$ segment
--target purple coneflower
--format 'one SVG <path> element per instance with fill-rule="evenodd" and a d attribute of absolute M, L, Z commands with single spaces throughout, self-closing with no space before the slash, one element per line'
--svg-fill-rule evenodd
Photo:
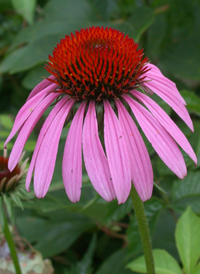
<path fill-rule="evenodd" d="M 187 172 L 186 166 L 178 145 L 186 152 L 195 163 L 197 162 L 195 154 L 186 137 L 160 106 L 151 99 L 149 95 L 156 94 L 169 104 L 193 132 L 193 124 L 185 106 L 185 102 L 178 91 L 175 84 L 164 76 L 156 66 L 148 63 L 148 59 L 143 57 L 143 50 L 138 49 L 138 44 L 132 39 L 117 30 L 109 28 L 92 27 L 88 29 L 83 29 L 75 35 L 67 36 L 54 48 L 53 55 L 49 56 L 49 60 L 46 68 L 52 75 L 36 86 L 30 94 L 26 102 L 17 115 L 13 128 L 5 144 L 6 145 L 19 130 L 19 133 L 11 153 L 9 161 L 9 169 L 14 170 L 27 140 L 36 124 L 46 109 L 55 101 L 53 108 L 42 126 L 32 158 L 26 181 L 26 187 L 29 191 L 32 174 L 34 170 L 34 190 L 38 198 L 44 197 L 48 190 L 53 175 L 60 136 L 64 125 L 72 113 L 76 110 L 69 129 L 64 151 L 62 169 L 63 180 L 67 195 L 72 202 L 80 201 L 82 178 L 82 150 L 85 165 L 88 175 L 96 191 L 107 201 L 117 198 L 119 203 L 125 202 L 130 192 L 132 181 L 143 202 L 151 197 L 153 186 L 153 173 L 150 158 L 143 140 L 135 123 L 134 118 L 137 121 L 147 138 L 161 159 L 179 178 L 183 178 Z"/>

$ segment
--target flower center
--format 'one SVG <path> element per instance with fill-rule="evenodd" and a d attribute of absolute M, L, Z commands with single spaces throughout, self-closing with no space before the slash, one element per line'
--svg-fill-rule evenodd
<path fill-rule="evenodd" d="M 117 30 L 109 28 L 92 27 L 88 29 L 83 29 L 75 35 L 67 36 L 54 48 L 53 56 L 49 56 L 49 61 L 45 68 L 53 75 L 55 76 L 55 80 L 51 80 L 59 85 L 60 91 L 69 95 L 79 101 L 93 99 L 97 101 L 100 101 L 106 98 L 110 100 L 118 98 L 123 94 L 139 86 L 145 78 L 140 76 L 147 71 L 146 64 L 148 60 L 147 58 L 143 58 L 143 50 L 137 50 L 138 44 L 132 39 Z"/>
<path fill-rule="evenodd" d="M 8 158 L 0 157 L 0 182 L 1 184 L 1 180 L 6 177 L 7 179 L 6 181 L 8 182 L 9 180 L 15 176 L 15 175 L 20 174 L 21 170 L 20 169 L 17 165 L 12 172 L 9 171 L 8 166 Z"/>

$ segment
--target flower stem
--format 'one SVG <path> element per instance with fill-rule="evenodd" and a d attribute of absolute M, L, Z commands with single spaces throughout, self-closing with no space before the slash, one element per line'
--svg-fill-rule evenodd
<path fill-rule="evenodd" d="M 130 193 L 130 195 L 133 205 L 140 233 L 143 249 L 146 265 L 147 273 L 150 274 L 155 274 L 154 263 L 152 251 L 152 246 L 150 232 L 148 225 L 147 219 L 145 213 L 144 205 L 139 196 L 137 192 L 133 186 Z"/>
<path fill-rule="evenodd" d="M 15 245 L 10 231 L 8 225 L 6 215 L 4 218 L 4 225 L 3 232 L 5 236 L 6 240 L 10 250 L 10 252 L 13 262 L 15 268 L 16 274 L 22 274 L 19 263 L 16 250 L 15 247 Z"/>

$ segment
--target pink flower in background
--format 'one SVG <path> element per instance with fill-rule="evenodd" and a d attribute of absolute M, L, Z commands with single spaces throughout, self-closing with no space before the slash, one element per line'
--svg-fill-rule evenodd
<path fill-rule="evenodd" d="M 107 201 L 117 198 L 119 203 L 125 202 L 130 192 L 132 182 L 143 202 L 151 197 L 153 186 L 153 173 L 150 158 L 143 140 L 135 123 L 134 119 L 137 121 L 147 138 L 161 159 L 181 180 L 187 173 L 186 166 L 178 145 L 186 152 L 196 164 L 197 159 L 188 141 L 182 132 L 160 106 L 151 99 L 149 95 L 156 94 L 164 100 L 181 118 L 193 132 L 192 121 L 185 107 L 186 103 L 179 93 L 175 84 L 164 76 L 156 66 L 148 63 L 148 59 L 143 57 L 143 50 L 137 49 L 138 45 L 130 38 L 117 30 L 105 28 L 93 27 L 88 29 L 83 29 L 75 35 L 67 36 L 57 45 L 49 59 L 46 68 L 52 75 L 36 86 L 30 94 L 26 102 L 17 115 L 14 126 L 4 146 L 19 132 L 11 153 L 8 165 L 10 170 L 14 169 L 18 162 L 26 142 L 36 124 L 46 109 L 54 102 L 52 109 L 41 129 L 26 178 L 26 187 L 28 191 L 34 170 L 34 190 L 38 198 L 44 197 L 47 192 L 53 176 L 60 136 L 69 114 L 76 112 L 71 123 L 66 141 L 63 157 L 62 172 L 65 189 L 69 199 L 73 202 L 79 201 L 81 193 L 82 177 L 82 152 L 86 169 L 91 182 L 98 193 Z"/>

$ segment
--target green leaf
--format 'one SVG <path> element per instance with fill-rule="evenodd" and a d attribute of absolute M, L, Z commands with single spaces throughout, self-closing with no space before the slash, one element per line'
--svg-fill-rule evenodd
<path fill-rule="evenodd" d="M 153 254 L 155 263 L 155 272 L 158 274 L 182 274 L 182 271 L 177 262 L 169 253 L 164 250 L 156 249 L 158 250 L 153 250 Z M 133 271 L 140 273 L 147 273 L 145 261 L 144 256 L 142 256 L 127 265 L 127 268 L 131 269 Z"/>
<path fill-rule="evenodd" d="M 154 185 L 159 191 L 164 193 L 166 194 L 168 193 L 159 186 L 159 185 L 154 182 L 153 183 Z"/>
<path fill-rule="evenodd" d="M 87 1 L 89 2 L 93 10 L 93 14 L 94 14 L 92 19 L 95 21 L 95 20 L 102 21 L 107 21 L 113 17 L 118 11 L 119 8 L 117 4 L 118 4 L 116 0 L 91 0 Z"/>
<path fill-rule="evenodd" d="M 186 124 L 179 120 L 178 122 L 177 120 L 177 125 L 185 135 L 187 138 L 189 142 L 194 150 L 195 153 L 197 157 L 197 165 L 196 167 L 200 167 L 200 126 L 199 119 L 193 119 L 194 131 L 195 132 L 191 132 L 191 131 L 187 126 Z M 194 166 L 194 162 L 187 156 L 191 162 L 191 168 L 193 168 Z M 182 182 L 182 181 L 183 180 L 179 181 Z"/>
<path fill-rule="evenodd" d="M 10 196 L 11 198 L 17 206 L 19 206 L 23 211 L 23 205 L 21 200 L 18 194 L 19 193 L 12 193 Z"/>
<path fill-rule="evenodd" d="M 89 0 L 90 5 L 91 5 L 94 10 L 96 17 L 100 20 L 104 19 L 105 20 L 109 19 L 108 18 L 108 5 L 107 0 Z"/>
<path fill-rule="evenodd" d="M 173 73 L 181 77 L 195 80 L 199 80 L 200 78 L 200 71 L 199 67 L 200 59 L 199 42 L 199 38 L 197 35 L 195 38 L 182 40 L 178 42 L 176 42 L 167 47 L 164 51 L 160 57 L 160 61 L 165 68 L 171 73 Z"/>
<path fill-rule="evenodd" d="M 164 249 L 169 253 L 175 258 L 178 260 L 179 259 L 177 249 L 175 244 L 174 233 L 175 233 L 176 221 L 175 217 L 169 209 L 163 209 L 161 213 L 157 222 L 156 228 L 154 234 L 152 238 L 152 244 L 154 248 L 159 249 Z"/>
<path fill-rule="evenodd" d="M 45 20 L 41 22 L 40 21 L 35 23 L 35 24 L 24 29 L 20 32 L 19 33 L 13 41 L 13 43 L 10 48 L 10 51 L 14 49 L 22 44 L 28 43 L 32 43 L 37 40 L 43 39 L 45 36 L 54 35 L 58 35 L 64 39 L 65 35 L 70 35 L 70 33 L 80 28 L 86 24 L 86 21 L 68 20 L 67 21 L 65 17 L 65 20 L 52 21 L 52 20 L 49 21 Z M 61 41 L 59 39 L 54 46 L 59 42 Z M 52 52 L 47 52 L 48 55 Z"/>
<path fill-rule="evenodd" d="M 148 7 L 140 7 L 133 10 L 131 16 L 125 21 L 129 23 L 130 23 L 133 29 L 132 33 L 131 34 L 135 41 L 138 42 L 143 32 L 148 29 L 151 24 L 153 23 L 154 19 L 154 10 Z"/>
<path fill-rule="evenodd" d="M 118 205 L 117 201 L 115 200 L 108 203 L 101 198 L 100 197 L 96 199 L 95 198 L 94 202 L 81 211 L 81 213 L 97 221 L 101 224 L 106 225 L 104 224 L 109 225 L 113 222 L 119 221 L 120 220 L 125 217 L 125 216 L 132 208 L 132 204 L 130 199 L 129 199 L 123 204 Z"/>
<path fill-rule="evenodd" d="M 181 94 L 185 100 L 187 104 L 187 107 L 188 111 L 197 115 L 200 116 L 200 97 L 195 94 L 194 92 L 186 90 L 182 90 L 184 91 L 181 91 Z"/>
<path fill-rule="evenodd" d="M 199 185 L 200 177 L 200 172 L 198 171 L 196 172 L 191 172 L 182 180 L 177 180 L 174 182 L 173 189 L 173 198 L 175 201 L 176 202 L 189 196 L 191 197 L 198 196 L 200 195 L 200 183 Z"/>
<path fill-rule="evenodd" d="M 72 203 L 68 198 L 64 189 L 63 181 L 57 181 L 55 180 L 51 185 L 47 194 L 44 199 L 38 199 L 36 198 L 31 201 L 25 202 L 23 202 L 25 208 L 37 209 L 45 213 L 47 213 L 58 210 L 65 209 L 67 212 L 72 211 L 70 212 L 80 213 L 84 215 L 86 215 L 90 217 L 89 214 L 84 214 L 84 208 L 87 204 L 91 204 L 91 200 L 92 202 L 96 196 L 95 190 L 94 190 L 93 186 L 89 185 L 85 186 L 85 183 L 83 183 L 81 194 L 81 198 L 79 202 L 77 203 Z M 59 171 L 59 169 L 56 170 L 56 172 L 62 173 L 62 164 Z"/>
<path fill-rule="evenodd" d="M 126 262 L 127 250 L 125 249 L 120 249 L 120 250 L 111 255 L 101 266 L 100 269 L 97 270 L 96 274 L 112 274 L 110 273 L 119 274 L 132 274 L 131 270 L 125 268 Z"/>
<path fill-rule="evenodd" d="M 165 36 L 167 25 L 166 17 L 165 13 L 161 13 L 163 14 L 156 14 L 155 19 L 151 26 L 149 27 L 148 32 L 148 42 L 145 49 L 144 49 L 150 60 L 158 60 L 159 58 L 160 51 L 162 50 L 162 42 Z"/>
<path fill-rule="evenodd" d="M 130 11 L 132 15 L 125 20 L 119 20 L 111 21 L 101 24 L 105 27 L 107 26 L 113 28 L 118 29 L 126 34 L 127 34 L 135 40 L 135 42 L 139 42 L 139 40 L 142 34 L 152 23 L 154 19 L 154 14 L 153 9 L 146 7 L 142 7 L 138 8 L 135 8 Z"/>
<path fill-rule="evenodd" d="M 21 235 L 26 238 L 27 238 L 30 243 L 34 242 L 35 243 L 34 247 L 42 253 L 44 257 L 49 257 L 53 256 L 62 252 L 68 248 L 85 232 L 92 229 L 94 225 L 92 221 L 85 217 L 78 214 L 71 213 L 69 214 L 64 210 L 58 210 L 60 211 L 51 212 L 44 218 L 39 217 L 35 216 L 27 216 L 24 214 L 19 218 L 17 218 L 17 225 Z"/>
<path fill-rule="evenodd" d="M 193 274 L 200 274 L 200 263 L 197 264 L 199 265 L 197 265 Z"/>
<path fill-rule="evenodd" d="M 32 24 L 34 19 L 34 14 L 36 6 L 36 0 L 12 0 L 13 7 L 15 8 L 16 12 L 20 14 L 28 23 Z"/>
<path fill-rule="evenodd" d="M 84 0 L 81 1 L 77 0 L 72 0 L 74 1 L 68 0 L 50 0 L 46 5 L 44 9 L 46 20 L 52 21 L 63 20 L 70 20 L 68 21 L 75 20 L 82 21 L 86 19 L 89 19 L 89 15 L 92 14 L 92 9 L 88 1 Z"/>
<path fill-rule="evenodd" d="M 199 185 L 200 177 L 200 172 L 198 171 L 196 172 L 189 172 L 187 176 L 182 180 L 177 180 L 173 183 L 172 194 L 173 202 L 174 206 L 184 210 L 189 204 L 196 213 L 200 213 L 200 183 Z"/>
<path fill-rule="evenodd" d="M 75 32 L 75 30 L 79 30 L 85 26 L 90 26 L 95 23 L 90 22 L 91 18 L 94 13 L 92 8 L 89 3 L 85 0 L 80 1 L 78 0 L 52 0 L 48 1 L 43 10 L 44 14 L 44 20 L 37 22 L 33 25 L 25 28 L 16 36 L 10 48 L 12 50 L 22 44 L 32 42 L 39 39 L 43 38 L 49 35 L 57 35 L 61 34 L 62 38 L 66 35 L 70 35 L 71 32 Z M 54 46 L 60 41 L 58 40 Z"/>
<path fill-rule="evenodd" d="M 37 66 L 30 70 L 23 79 L 22 84 L 24 87 L 31 90 L 32 89 L 38 84 L 45 79 L 42 78 L 44 77 L 48 77 L 50 74 L 44 69 L 43 64 L 38 66 Z"/>
<path fill-rule="evenodd" d="M 200 223 L 200 218 L 195 215 L 189 207 L 184 213 L 179 220 L 177 224 L 175 236 L 176 240 L 176 242 L 180 257 L 184 267 L 185 271 L 185 273 L 193 273 L 196 264 L 200 256 Z"/>
<path fill-rule="evenodd" d="M 10 69 L 10 73 L 13 74 L 17 72 L 23 71 L 33 67 L 34 66 L 44 62 L 44 61 L 48 59 L 48 54 L 50 53 L 51 54 L 53 49 L 63 36 L 59 35 L 50 35 L 42 38 L 31 43 L 27 46 L 24 47 L 23 55 L 19 55 L 21 56 L 16 60 L 15 61 L 9 69 Z M 20 61 L 23 60 L 23 62 Z"/>
<path fill-rule="evenodd" d="M 78 262 L 76 266 L 72 267 L 71 271 L 70 269 L 70 274 L 88 274 L 92 273 L 92 267 L 91 269 L 92 262 L 92 258 L 94 254 L 97 239 L 96 234 L 94 234 L 91 241 L 90 245 L 83 258 L 80 262 Z"/>
<path fill-rule="evenodd" d="M 6 58 L 1 62 L 0 67 L 0 73 L 5 73 L 9 71 L 14 65 L 15 64 L 21 61 L 23 56 L 27 54 L 27 47 L 24 47 L 17 49 L 13 52 L 6 56 Z"/>

